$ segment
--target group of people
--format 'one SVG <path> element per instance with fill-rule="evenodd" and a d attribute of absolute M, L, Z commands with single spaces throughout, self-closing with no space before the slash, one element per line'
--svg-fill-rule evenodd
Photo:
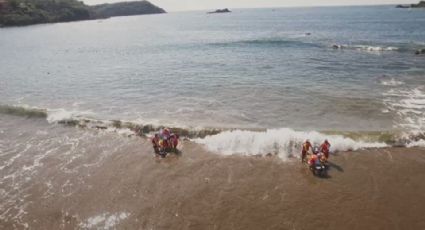
<path fill-rule="evenodd" d="M 306 162 L 311 166 L 323 162 L 321 163 L 326 163 L 329 158 L 330 147 L 331 145 L 327 139 L 319 146 L 321 147 L 315 147 L 311 144 L 310 140 L 307 139 L 303 144 L 302 146 L 302 150 L 301 155 L 302 163 Z M 308 155 L 308 160 L 307 158 Z"/>
<path fill-rule="evenodd" d="M 158 131 L 151 140 L 155 154 L 165 157 L 168 152 L 177 152 L 177 147 L 179 140 L 179 135 L 171 132 L 167 127 Z M 331 145 L 327 139 L 318 147 L 313 147 L 313 146 L 308 138 L 302 145 L 301 157 L 302 163 L 307 162 L 311 166 L 321 162 L 324 163 L 329 159 L 329 154 Z"/>
<path fill-rule="evenodd" d="M 169 152 L 176 152 L 179 139 L 179 135 L 177 134 L 171 133 L 171 131 L 167 128 L 163 128 L 165 129 L 160 129 L 158 133 L 155 134 L 151 141 L 153 145 L 153 149 L 154 149 L 156 155 L 159 155 L 165 157 L 166 153 Z"/>

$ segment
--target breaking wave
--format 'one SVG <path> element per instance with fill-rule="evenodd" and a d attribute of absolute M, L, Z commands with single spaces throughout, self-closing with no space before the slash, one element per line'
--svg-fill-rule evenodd
<path fill-rule="evenodd" d="M 93 118 L 94 114 L 90 112 L 72 111 L 68 111 L 64 109 L 43 109 L 26 106 L 20 106 L 0 105 L 0 113 L 31 118 L 41 118 L 45 119 L 50 123 L 54 123 L 82 128 L 98 129 L 112 131 L 129 136 L 133 135 L 142 136 L 146 136 L 165 127 L 164 126 L 149 124 L 144 124 L 143 122 L 119 120 L 109 120 Z M 169 127 L 172 131 L 184 137 L 191 138 L 204 137 L 208 135 L 213 135 L 219 133 L 225 129 L 207 128 L 202 129 L 198 128 L 191 129 L 179 127 Z"/>
<path fill-rule="evenodd" d="M 207 43 L 207 45 L 218 46 L 222 47 L 237 46 L 244 46 L 248 45 L 257 46 L 283 47 L 306 48 L 318 48 L 329 49 L 329 47 L 339 50 L 353 50 L 373 53 L 392 52 L 409 52 L 413 54 L 419 49 L 422 49 L 423 45 L 415 43 L 379 44 L 368 45 L 362 44 L 331 44 L 327 41 L 316 40 L 306 39 L 305 38 L 311 36 L 306 34 L 296 36 L 280 37 L 272 37 L 260 38 L 237 40 L 233 40 L 218 42 Z"/>
<path fill-rule="evenodd" d="M 423 139 L 417 141 L 413 141 L 408 144 L 407 143 L 407 147 L 425 147 L 425 140 Z"/>
<path fill-rule="evenodd" d="M 405 84 L 404 82 L 396 80 L 393 78 L 392 78 L 388 80 L 382 80 L 380 81 L 381 85 L 386 86 L 397 86 Z"/>
<path fill-rule="evenodd" d="M 203 144 L 211 151 L 227 155 L 237 154 L 242 155 L 267 155 L 272 154 L 277 155 L 282 159 L 286 159 L 291 156 L 299 154 L 302 143 L 309 138 L 313 145 L 318 145 L 327 139 L 331 142 L 331 151 L 341 151 L 356 150 L 362 148 L 372 148 L 387 147 L 387 143 L 377 142 L 369 142 L 358 140 L 358 141 L 339 135 L 328 135 L 314 131 L 308 132 L 297 131 L 287 128 L 282 128 L 280 129 L 269 129 L 261 132 L 238 130 L 230 131 L 226 131 L 216 135 L 200 138 L 193 140 L 197 143 Z"/>
<path fill-rule="evenodd" d="M 20 116 L 30 117 L 41 118 L 47 118 L 48 114 L 46 109 L 42 109 L 26 107 L 19 106 L 1 105 L 0 106 L 0 113 L 5 114 Z"/>
<path fill-rule="evenodd" d="M 243 129 L 192 128 L 169 127 L 173 133 L 177 133 L 182 137 L 203 145 L 210 151 L 226 155 L 238 154 L 241 155 L 278 155 L 281 159 L 285 159 L 291 156 L 299 154 L 300 146 L 306 139 L 310 139 L 315 145 L 319 145 L 323 140 L 328 139 L 332 143 L 331 151 L 344 151 L 355 150 L 363 148 L 375 148 L 395 146 L 415 147 L 424 145 L 425 136 L 423 132 L 408 133 L 376 132 L 353 132 L 331 131 L 324 132 L 310 131 L 298 131 L 288 128 L 262 129 L 251 130 Z M 68 111 L 61 109 L 44 109 L 4 105 L 0 105 L 0 113 L 27 117 L 32 118 L 46 119 L 49 123 L 53 123 L 86 129 L 97 129 L 114 132 L 127 136 L 149 136 L 153 133 L 164 127 L 140 122 L 119 120 L 105 120 L 92 118 L 93 114 L 88 112 Z"/>
<path fill-rule="evenodd" d="M 387 46 L 377 46 L 359 45 L 345 45 L 335 44 L 331 46 L 333 47 L 331 48 L 338 49 L 347 49 L 363 51 L 374 52 L 395 51 L 399 51 L 401 49 L 397 47 Z"/>

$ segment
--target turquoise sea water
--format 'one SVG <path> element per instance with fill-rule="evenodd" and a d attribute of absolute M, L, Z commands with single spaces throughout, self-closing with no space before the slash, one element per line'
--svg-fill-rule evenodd
<path fill-rule="evenodd" d="M 97 21 L 85 21 L 0 29 L 0 104 L 35 107 L 49 110 L 50 121 L 73 117 L 80 118 L 127 120 L 141 123 L 189 127 L 243 128 L 289 128 L 299 130 L 371 131 L 412 130 L 425 130 L 425 55 L 414 55 L 416 49 L 425 48 L 425 10 L 396 9 L 392 6 L 373 6 L 369 7 L 336 7 L 257 9 L 236 9 L 230 14 L 207 14 L 203 12 L 190 12 L 114 18 Z"/>

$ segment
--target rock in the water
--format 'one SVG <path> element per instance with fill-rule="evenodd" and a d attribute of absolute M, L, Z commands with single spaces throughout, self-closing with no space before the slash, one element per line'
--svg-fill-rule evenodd
<path fill-rule="evenodd" d="M 225 9 L 217 9 L 216 11 L 208 12 L 209 14 L 216 13 L 230 13 L 231 11 L 227 8 L 223 8 Z"/>
<path fill-rule="evenodd" d="M 343 45 L 339 45 L 336 44 L 332 45 L 332 48 L 335 49 L 340 49 L 344 48 Z"/>
<path fill-rule="evenodd" d="M 415 54 L 418 55 L 425 54 L 425 47 L 424 49 L 420 49 L 416 50 Z"/>
<path fill-rule="evenodd" d="M 396 8 L 410 8 L 410 6 L 406 5 L 397 5 Z"/>

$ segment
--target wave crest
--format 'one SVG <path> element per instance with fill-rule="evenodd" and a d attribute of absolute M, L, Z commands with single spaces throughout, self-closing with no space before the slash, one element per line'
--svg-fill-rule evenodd
<path fill-rule="evenodd" d="M 42 109 L 26 107 L 19 106 L 1 105 L 0 106 L 0 113 L 5 114 L 13 115 L 18 116 L 30 117 L 39 118 L 47 118 L 48 114 L 46 109 Z"/>
<path fill-rule="evenodd" d="M 386 46 L 378 46 L 360 45 L 345 45 L 335 44 L 331 46 L 333 47 L 331 48 L 338 49 L 348 49 L 362 51 L 375 52 L 394 51 L 398 51 L 399 49 L 398 47 Z"/>
<path fill-rule="evenodd" d="M 211 151 L 227 155 L 237 154 L 242 155 L 259 155 L 276 154 L 282 159 L 286 159 L 291 156 L 299 154 L 303 142 L 308 138 L 314 145 L 318 145 L 326 139 L 330 140 L 331 146 L 331 151 L 339 151 L 356 150 L 362 148 L 371 148 L 386 147 L 389 145 L 379 142 L 372 142 L 358 141 L 339 135 L 328 135 L 314 131 L 310 132 L 305 132 L 297 131 L 287 128 L 283 128 L 279 129 L 270 129 L 261 132 L 237 130 L 231 131 L 226 131 L 216 135 L 203 138 L 200 138 L 193 140 L 197 143 L 203 144 Z"/>
<path fill-rule="evenodd" d="M 405 84 L 404 82 L 396 80 L 393 78 L 389 79 L 391 80 L 381 80 L 381 85 L 386 86 L 399 86 Z"/>
<path fill-rule="evenodd" d="M 331 140 L 332 145 L 331 150 L 336 151 L 340 151 L 355 150 L 361 148 L 369 148 L 391 146 L 405 146 L 409 147 L 421 145 L 425 139 L 425 133 L 420 130 L 413 132 L 405 133 L 383 132 L 379 131 L 373 132 L 353 132 L 331 131 L 322 132 L 312 131 L 308 132 L 296 131 L 289 128 L 261 129 L 249 130 L 245 129 L 213 128 L 194 128 L 168 127 L 172 132 L 206 146 L 210 151 L 217 152 L 226 155 L 234 154 L 247 155 L 259 155 L 276 154 L 283 159 L 298 153 L 301 145 L 305 139 L 309 139 L 317 145 L 325 139 Z M 87 129 L 93 129 L 109 131 L 128 136 L 149 136 L 165 127 L 161 125 L 145 124 L 141 121 L 109 120 L 96 119 L 88 116 L 94 115 L 88 112 L 68 111 L 61 109 L 44 109 L 14 106 L 4 105 L 0 105 L 0 113 L 27 117 L 32 118 L 42 118 L 49 122 L 69 126 Z"/>

